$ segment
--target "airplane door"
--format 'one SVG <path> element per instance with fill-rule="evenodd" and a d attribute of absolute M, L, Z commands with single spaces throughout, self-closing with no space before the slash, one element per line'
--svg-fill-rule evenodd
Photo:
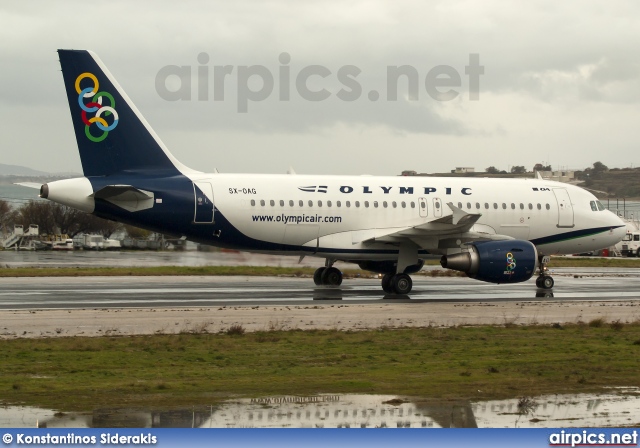
<path fill-rule="evenodd" d="M 420 217 L 428 217 L 428 202 L 426 198 L 425 198 L 420 197 L 418 201 L 419 207 L 419 211 Z"/>
<path fill-rule="evenodd" d="M 442 217 L 442 204 L 440 199 L 438 198 L 434 198 L 433 200 L 434 214 L 435 217 Z"/>
<path fill-rule="evenodd" d="M 574 227 L 574 213 L 572 207 L 570 198 L 568 192 L 565 188 L 552 188 L 557 201 L 558 209 L 558 227 Z"/>
<path fill-rule="evenodd" d="M 193 182 L 194 192 L 194 198 L 195 202 L 194 209 L 194 223 L 205 224 L 205 223 L 209 224 L 214 222 L 214 212 L 213 193 L 211 184 L 207 182 Z"/>

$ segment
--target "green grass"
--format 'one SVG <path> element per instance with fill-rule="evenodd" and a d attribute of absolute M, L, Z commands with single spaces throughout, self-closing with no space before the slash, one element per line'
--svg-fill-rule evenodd
<path fill-rule="evenodd" d="M 168 275 L 185 276 L 288 276 L 311 277 L 316 268 L 300 267 L 239 266 L 205 266 L 195 267 L 173 266 L 163 266 L 161 267 L 110 267 L 88 268 L 34 268 L 30 267 L 10 268 L 0 268 L 0 277 L 46 277 L 101 276 L 164 276 Z M 636 258 L 573 258 L 553 257 L 549 267 L 621 267 L 640 268 L 640 259 Z M 441 276 L 464 276 L 464 274 L 449 270 L 439 270 L 437 271 L 423 271 L 418 275 Z M 373 276 L 373 273 L 357 269 L 343 269 L 345 278 Z M 428 260 L 425 264 L 429 266 L 439 266 L 439 260 Z"/>
<path fill-rule="evenodd" d="M 209 404 L 234 396 L 256 397 L 276 394 L 301 395 L 324 393 L 398 394 L 436 398 L 494 399 L 557 393 L 594 392 L 605 386 L 640 386 L 640 324 L 626 324 L 619 328 L 583 324 L 561 328 L 541 327 L 473 327 L 378 330 L 355 332 L 321 331 L 280 331 L 239 334 L 192 334 L 90 338 L 21 339 L 0 341 L 0 402 L 19 403 L 68 411 L 93 409 L 98 404 L 104 407 L 165 407 Z"/>

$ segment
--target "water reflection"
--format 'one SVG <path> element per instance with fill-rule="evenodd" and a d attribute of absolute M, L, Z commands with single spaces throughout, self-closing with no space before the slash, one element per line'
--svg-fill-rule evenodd
<path fill-rule="evenodd" d="M 50 428 L 69 427 L 211 427 L 215 428 L 282 427 L 370 428 L 374 427 L 403 428 L 468 427 L 584 427 L 637 426 L 640 421 L 640 397 L 638 389 L 626 389 L 598 395 L 555 395 L 479 402 L 465 401 L 443 401 L 375 395 L 323 395 L 306 397 L 290 396 L 230 400 L 216 405 L 164 411 L 149 411 L 121 409 L 100 409 L 85 413 L 61 413 L 50 410 L 19 406 L 0 407 L 0 427 L 46 427 Z"/>

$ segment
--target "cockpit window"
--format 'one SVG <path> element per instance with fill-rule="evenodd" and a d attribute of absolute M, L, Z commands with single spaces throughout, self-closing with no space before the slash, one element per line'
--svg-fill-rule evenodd
<path fill-rule="evenodd" d="M 605 209 L 604 205 L 599 201 L 597 201 L 597 206 L 599 211 L 604 211 Z"/>
<path fill-rule="evenodd" d="M 598 210 L 597 206 L 596 201 L 590 201 L 590 204 L 592 211 L 598 211 Z"/>

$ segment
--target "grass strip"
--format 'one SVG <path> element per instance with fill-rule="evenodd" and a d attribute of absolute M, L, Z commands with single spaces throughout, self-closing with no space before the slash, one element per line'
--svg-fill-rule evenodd
<path fill-rule="evenodd" d="M 0 268 L 0 277 L 70 277 L 93 276 L 164 276 L 168 275 L 185 276 L 286 276 L 309 277 L 313 275 L 315 268 L 305 267 L 236 266 L 200 266 L 196 267 L 174 266 L 161 266 L 159 267 L 102 267 L 92 268 L 82 267 L 46 268 L 23 267 L 15 268 Z M 557 267 L 581 267 L 640 268 L 640 259 L 630 258 L 574 258 L 554 257 L 548 266 L 552 268 Z M 422 271 L 416 275 L 439 276 L 464 276 L 464 274 L 449 270 L 432 270 L 430 271 Z M 344 269 L 343 273 L 346 278 L 361 277 L 372 277 L 373 273 L 357 269 Z M 429 260 L 424 264 L 431 266 L 439 265 L 439 260 Z"/>
<path fill-rule="evenodd" d="M 0 340 L 0 400 L 5 404 L 25 404 L 67 411 L 91 410 L 97 407 L 121 407 L 168 408 L 187 405 L 207 405 L 234 396 L 298 395 L 359 393 L 407 395 L 446 399 L 495 399 L 558 393 L 582 393 L 599 391 L 608 386 L 640 386 L 640 324 L 604 323 L 601 319 L 588 324 L 554 327 L 530 326 L 387 329 L 352 332 L 326 331 L 270 331 L 244 333 L 236 328 L 235 334 L 187 334 L 126 337 L 30 339 Z"/>

